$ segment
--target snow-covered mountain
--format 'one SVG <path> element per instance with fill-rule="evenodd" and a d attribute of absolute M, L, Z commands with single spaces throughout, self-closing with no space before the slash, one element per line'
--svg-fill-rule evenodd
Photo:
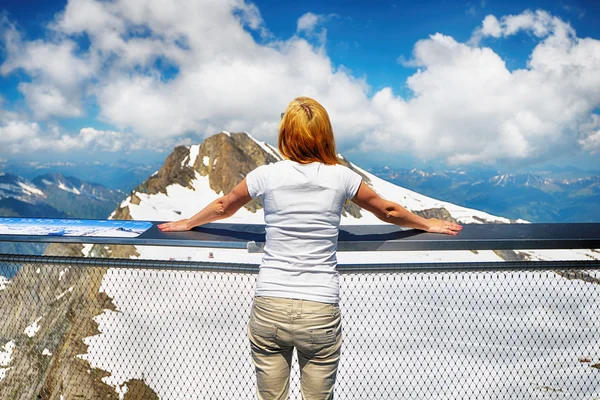
<path fill-rule="evenodd" d="M 62 218 L 67 217 L 66 213 L 52 206 L 48 200 L 48 196 L 38 187 L 32 182 L 22 177 L 16 175 L 0 172 L 0 217 L 39 217 Z M 0 253 L 29 254 L 43 254 L 46 244 L 32 243 L 0 242 Z"/>
<path fill-rule="evenodd" d="M 109 189 L 102 185 L 85 181 L 75 177 L 65 176 L 58 173 L 49 173 L 34 178 L 32 182 L 37 187 L 45 194 L 48 203 L 71 216 L 79 218 L 102 219 L 106 218 L 114 208 L 115 204 L 122 200 L 124 193 L 119 190 Z"/>
<path fill-rule="evenodd" d="M 99 267 L 73 268 L 42 267 L 24 266 L 13 279 L 0 281 L 0 304 L 12 312 L 0 322 L 0 396 L 17 393 L 11 398 L 28 399 L 41 392 L 48 398 L 169 399 L 210 398 L 250 398 L 253 394 L 251 365 L 244 335 L 254 278 L 244 275 L 160 270 L 156 271 Z M 583 354 L 599 366 L 600 350 L 588 338 L 600 330 L 600 320 L 586 321 L 585 335 L 582 327 L 564 323 L 583 300 L 572 293 L 585 293 L 589 302 L 598 302 L 600 286 L 594 276 L 572 280 L 572 286 L 558 273 L 532 273 L 462 276 L 448 274 L 438 281 L 424 284 L 422 276 L 408 274 L 397 281 L 378 274 L 361 275 L 361 279 L 342 278 L 342 308 L 347 311 L 345 352 L 356 360 L 342 363 L 340 373 L 348 386 L 356 382 L 363 392 L 343 391 L 336 398 L 372 398 L 361 383 L 372 381 L 365 375 L 395 376 L 384 387 L 428 380 L 431 390 L 467 380 L 473 384 L 454 387 L 463 398 L 488 398 L 498 385 L 509 398 L 517 398 L 523 389 L 542 399 L 547 387 L 567 394 L 576 382 L 591 382 L 594 368 L 582 368 L 576 357 L 565 358 L 564 354 Z M 173 220 L 189 217 L 219 196 L 231 190 L 253 168 L 282 159 L 275 148 L 244 133 L 219 133 L 201 144 L 176 147 L 159 170 L 133 190 L 110 215 L 112 219 Z M 592 250 L 559 251 L 339 252 L 338 261 L 344 264 L 419 261 L 500 261 L 504 259 L 598 259 L 600 253 Z M 261 255 L 240 250 L 89 245 L 51 245 L 48 254 L 259 263 Z M 341 158 L 381 195 L 421 215 L 468 223 L 509 223 L 508 219 L 427 197 L 385 181 Z M 443 327 L 447 346 L 432 353 L 431 343 L 440 342 L 429 329 L 404 337 L 404 326 L 413 326 L 415 320 L 429 321 L 430 326 Z M 253 200 L 226 223 L 263 223 L 262 204 Z M 342 224 L 382 224 L 377 218 L 350 203 L 344 210 Z M 473 349 L 487 349 L 491 339 L 495 348 L 490 354 L 503 354 L 507 357 L 485 361 L 485 371 L 478 362 L 470 363 Z M 490 337 L 491 318 L 511 326 L 511 334 Z M 549 339 L 541 358 L 533 335 Z M 470 344 L 464 345 L 464 318 L 469 318 Z M 398 350 L 399 343 L 411 340 L 410 354 Z M 585 393 L 599 395 L 600 389 L 589 384 Z M 479 301 L 477 297 L 492 293 L 493 301 Z M 388 326 L 389 331 L 379 331 L 383 315 Z M 454 367 L 438 360 L 460 360 Z M 557 359 L 563 360 L 557 373 L 552 375 Z M 351 341 L 367 334 L 371 341 Z M 389 362 L 378 364 L 373 360 L 386 358 Z M 539 311 L 529 305 L 541 303 Z M 371 309 L 359 307 L 367 301 Z M 351 313 L 363 313 L 353 320 Z M 552 313 L 545 310 L 551 301 Z M 549 320 L 540 324 L 540 315 Z M 512 358 L 517 347 L 519 358 Z M 420 398 L 417 393 L 406 398 Z"/>
<path fill-rule="evenodd" d="M 52 218 L 67 217 L 99 219 L 106 218 L 123 197 L 124 193 L 118 190 L 111 190 L 101 185 L 84 181 L 74 177 L 67 177 L 57 173 L 40 175 L 31 181 L 17 175 L 0 172 L 0 216 L 9 217 L 43 217 Z"/>
<path fill-rule="evenodd" d="M 25 216 L 40 217 L 44 216 L 49 217 L 63 217 L 65 214 L 51 206 L 48 202 L 48 197 L 42 190 L 33 183 L 26 179 L 16 175 L 0 172 L 0 215 L 5 216 Z"/>
<path fill-rule="evenodd" d="M 492 168 L 466 167 L 443 171 L 424 171 L 416 169 L 395 169 L 384 166 L 374 168 L 373 173 L 397 185 L 428 195 L 433 195 L 438 198 L 452 201 L 473 208 L 514 219 L 522 218 L 534 222 L 594 222 L 600 220 L 600 210 L 597 206 L 600 202 L 600 175 L 576 176 L 561 177 L 560 172 L 518 173 L 500 173 Z"/>

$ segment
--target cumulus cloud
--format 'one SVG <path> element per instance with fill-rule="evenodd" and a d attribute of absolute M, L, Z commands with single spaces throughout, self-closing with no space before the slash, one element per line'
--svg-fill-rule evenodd
<path fill-rule="evenodd" d="M 72 40 L 63 38 L 56 42 L 40 40 L 24 41 L 14 25 L 10 24 L 4 15 L 0 24 L 3 29 L 4 42 L 7 57 L 0 67 L 0 74 L 7 75 L 18 70 L 24 71 L 31 78 L 31 82 L 23 82 L 19 85 L 19 89 L 24 96 L 32 111 L 37 118 L 44 119 L 51 115 L 69 117 L 81 116 L 82 112 L 80 100 L 89 80 L 93 76 L 95 69 L 94 62 L 90 61 L 87 56 L 81 56 L 77 54 L 77 44 Z"/>
<path fill-rule="evenodd" d="M 307 12 L 298 19 L 297 24 L 297 32 L 310 32 L 314 31 L 315 27 L 325 19 L 322 15 L 318 15 L 311 12 Z"/>
<path fill-rule="evenodd" d="M 415 153 L 431 157 L 444 157 L 452 163 L 493 162 L 499 160 L 543 159 L 562 152 L 576 151 L 579 145 L 590 151 L 591 147 L 585 139 L 577 141 L 580 135 L 590 135 L 589 122 L 594 116 L 593 112 L 600 102 L 600 40 L 577 38 L 574 30 L 567 23 L 543 11 L 533 12 L 527 11 L 519 15 L 502 17 L 487 16 L 473 35 L 478 39 L 464 44 L 447 35 L 437 34 L 416 43 L 410 64 L 420 67 L 417 73 L 408 78 L 407 85 L 414 95 L 407 100 L 395 96 L 387 89 L 374 95 L 373 101 L 379 110 L 387 108 L 387 114 L 381 118 L 385 121 L 395 120 L 394 125 L 385 124 L 369 135 L 371 148 L 381 148 L 385 143 L 403 143 L 395 148 L 409 145 Z M 486 37 L 500 38 L 516 34 L 525 31 L 541 39 L 530 55 L 526 68 L 510 71 L 501 57 L 490 48 L 478 44 Z"/>
<path fill-rule="evenodd" d="M 317 43 L 321 45 L 325 44 L 327 33 L 327 29 L 323 27 L 320 29 L 316 28 L 324 24 L 337 16 L 336 14 L 330 14 L 326 15 L 322 14 L 315 14 L 311 12 L 307 12 L 300 17 L 297 22 L 297 28 L 296 33 L 305 35 L 305 37 L 312 39 L 317 39 Z"/>
<path fill-rule="evenodd" d="M 64 132 L 57 125 L 50 125 L 44 129 L 38 123 L 30 121 L 24 116 L 13 112 L 0 110 L 0 145 L 6 151 L 13 153 L 31 153 L 37 151 L 46 151 L 69 152 L 84 150 L 98 152 L 117 152 L 128 153 L 139 150 L 149 150 L 159 152 L 170 151 L 176 144 L 191 144 L 190 138 L 169 138 L 161 140 L 151 140 L 132 133 L 109 130 L 100 130 L 89 127 L 81 129 L 77 134 L 68 134 Z"/>
<path fill-rule="evenodd" d="M 581 145 L 588 151 L 593 154 L 600 153 L 600 130 L 597 131 L 592 133 L 591 133 L 584 139 L 580 140 Z"/>
<path fill-rule="evenodd" d="M 600 115 L 593 115 L 589 122 L 583 125 L 582 128 L 583 137 L 578 141 L 584 149 L 592 154 L 600 153 Z"/>
<path fill-rule="evenodd" d="M 410 151 L 424 158 L 442 158 L 455 163 L 488 162 L 519 159 L 540 159 L 569 149 L 595 151 L 597 128 L 590 123 L 600 102 L 600 40 L 578 37 L 570 25 L 542 10 L 500 17 L 488 15 L 465 44 L 439 32 L 415 43 L 412 58 L 404 63 L 418 69 L 405 83 L 412 95 L 401 98 L 388 87 L 373 93 L 366 78 L 358 79 L 351 71 L 333 64 L 321 42 L 311 43 L 328 17 L 307 12 L 298 19 L 296 34 L 286 39 L 271 37 L 256 5 L 242 0 L 181 0 L 177 2 L 117 0 L 108 2 L 93 0 L 70 0 L 48 28 L 54 33 L 44 40 L 27 41 L 13 26 L 3 29 L 7 58 L 0 68 L 2 75 L 24 70 L 32 79 L 18 86 L 37 119 L 81 116 L 83 100 L 93 101 L 99 110 L 98 118 L 114 127 L 114 131 L 83 130 L 76 135 L 56 136 L 64 150 L 76 147 L 75 140 L 90 148 L 113 149 L 141 147 L 166 140 L 175 141 L 191 133 L 203 136 L 224 130 L 235 131 L 245 130 L 264 140 L 274 142 L 280 113 L 291 99 L 301 94 L 315 97 L 329 110 L 341 149 L 359 148 L 365 151 Z M 485 43 L 525 32 L 537 41 L 525 68 L 510 71 L 501 57 Z M 53 134 L 26 124 L 37 137 Z M 81 36 L 88 39 L 85 49 L 79 46 Z M 48 63 L 42 60 L 55 54 Z"/>
<path fill-rule="evenodd" d="M 12 153 L 16 150 L 14 147 L 40 136 L 40 128 L 38 124 L 34 122 L 26 121 L 22 120 L 17 114 L 0 110 L 0 146 Z"/>

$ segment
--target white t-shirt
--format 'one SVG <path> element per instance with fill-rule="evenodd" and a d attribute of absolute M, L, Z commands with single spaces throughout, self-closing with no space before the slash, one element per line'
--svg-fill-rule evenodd
<path fill-rule="evenodd" d="M 261 197 L 263 203 L 266 227 L 266 243 L 256 287 L 256 295 L 300 299 L 329 303 L 339 303 L 339 275 L 336 269 L 337 264 L 336 253 L 341 212 L 346 199 L 353 199 L 362 181 L 361 176 L 343 165 L 328 165 L 320 163 L 302 164 L 288 160 L 262 166 L 249 173 L 246 178 L 249 193 L 252 198 Z"/>

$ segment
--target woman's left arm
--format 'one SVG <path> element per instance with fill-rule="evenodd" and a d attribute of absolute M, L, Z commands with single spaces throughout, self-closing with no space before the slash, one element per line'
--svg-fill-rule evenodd
<path fill-rule="evenodd" d="M 248 190 L 246 179 L 243 179 L 230 193 L 217 199 L 208 205 L 191 218 L 157 225 L 159 229 L 164 232 L 173 231 L 185 231 L 190 230 L 197 226 L 212 222 L 232 216 L 236 212 L 243 206 L 251 200 Z"/>

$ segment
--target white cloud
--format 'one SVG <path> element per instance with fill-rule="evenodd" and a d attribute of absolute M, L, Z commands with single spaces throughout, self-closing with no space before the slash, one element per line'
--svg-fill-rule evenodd
<path fill-rule="evenodd" d="M 600 130 L 595 131 L 597 132 L 591 133 L 584 139 L 580 140 L 580 142 L 584 148 L 588 151 L 593 154 L 600 153 Z"/>
<path fill-rule="evenodd" d="M 529 9 L 520 14 L 504 16 L 499 20 L 493 15 L 487 15 L 484 19 L 481 27 L 475 30 L 470 42 L 478 46 L 480 39 L 490 36 L 495 38 L 512 36 L 522 31 L 528 32 L 539 38 L 543 38 L 551 34 L 555 36 L 575 36 L 575 32 L 569 24 L 543 10 L 538 10 L 534 12 Z"/>
<path fill-rule="evenodd" d="M 481 33 L 487 36 L 491 36 L 497 38 L 502 35 L 502 29 L 498 20 L 494 15 L 489 15 L 484 18 L 481 29 Z"/>
<path fill-rule="evenodd" d="M 52 115 L 66 117 L 76 117 L 82 115 L 82 111 L 77 97 L 73 98 L 66 98 L 67 94 L 54 86 L 42 83 L 25 83 L 23 82 L 19 84 L 19 90 L 24 96 L 35 116 L 41 119 L 44 119 Z"/>
<path fill-rule="evenodd" d="M 148 139 L 135 134 L 108 130 L 99 130 L 90 127 L 81 129 L 78 134 L 66 134 L 58 126 L 50 125 L 44 130 L 38 123 L 30 121 L 22 115 L 6 111 L 0 110 L 0 145 L 5 153 L 29 153 L 37 151 L 45 151 L 68 152 L 79 151 L 118 152 L 127 153 L 140 150 L 147 150 L 159 152 L 169 151 L 177 144 L 190 144 L 190 140 L 186 138 L 169 138 L 157 140 Z"/>
<path fill-rule="evenodd" d="M 579 140 L 579 142 L 585 150 L 593 154 L 600 153 L 600 115 L 594 114 L 588 123 L 582 125 L 583 138 Z"/>
<path fill-rule="evenodd" d="M 490 48 L 477 45 L 460 43 L 451 37 L 437 34 L 415 44 L 412 64 L 420 67 L 419 71 L 407 79 L 407 86 L 414 94 L 408 101 L 393 95 L 384 89 L 372 98 L 377 110 L 387 110 L 382 120 L 386 122 L 368 136 L 369 148 L 403 149 L 407 146 L 424 157 L 445 157 L 448 161 L 457 163 L 490 162 L 506 159 L 539 159 L 572 150 L 583 144 L 577 140 L 594 109 L 600 104 L 600 41 L 593 39 L 579 39 L 568 24 L 544 12 L 527 12 L 520 15 L 504 17 L 499 20 L 492 16 L 487 16 L 476 35 L 499 37 L 517 34 L 522 29 L 542 38 L 531 54 L 526 68 L 510 71 L 501 57 Z"/>
<path fill-rule="evenodd" d="M 14 152 L 21 143 L 25 143 L 40 136 L 40 128 L 38 124 L 34 122 L 24 121 L 16 114 L 0 110 L 0 145 L 5 151 Z"/>
<path fill-rule="evenodd" d="M 326 42 L 327 31 L 324 27 L 317 31 L 317 27 L 324 24 L 337 16 L 336 14 L 330 14 L 326 15 L 322 14 L 315 14 L 311 12 L 307 12 L 300 17 L 297 22 L 297 28 L 296 32 L 299 36 L 301 34 L 310 39 L 317 38 L 317 43 L 322 46 Z"/>
<path fill-rule="evenodd" d="M 89 148 L 118 151 L 173 141 L 190 133 L 209 135 L 222 130 L 235 131 L 246 130 L 264 140 L 275 142 L 279 115 L 290 100 L 300 94 L 314 97 L 326 106 L 331 116 L 341 150 L 355 146 L 367 151 L 411 151 L 424 158 L 441 157 L 455 163 L 486 162 L 509 159 L 540 159 L 568 149 L 583 148 L 593 152 L 596 128 L 588 127 L 592 111 L 600 106 L 600 40 L 578 38 L 570 25 L 542 10 L 501 17 L 488 15 L 467 44 L 438 33 L 414 44 L 413 58 L 405 63 L 419 68 L 405 83 L 412 96 L 403 99 L 387 87 L 372 94 L 366 79 L 357 79 L 352 72 L 332 64 L 321 41 L 314 45 L 306 39 L 314 39 L 328 16 L 307 13 L 299 18 L 296 34 L 285 40 L 271 37 L 256 5 L 240 0 L 207 1 L 183 0 L 178 2 L 118 0 L 108 2 L 92 0 L 71 0 L 51 25 L 53 35 L 46 40 L 25 41 L 12 26 L 4 30 L 8 57 L 0 70 L 4 75 L 21 68 L 33 79 L 19 86 L 28 104 L 38 118 L 82 115 L 82 98 L 97 102 L 100 119 L 116 128 L 112 131 L 83 130 L 76 135 L 59 134 L 37 128 L 36 138 L 52 134 L 61 149 Z M 501 39 L 527 31 L 537 42 L 525 68 L 510 71 L 495 50 L 480 44 L 487 38 Z M 89 48 L 79 49 L 76 40 L 84 34 L 89 40 Z M 53 54 L 57 56 L 48 63 L 42 61 Z"/>
<path fill-rule="evenodd" d="M 24 70 L 30 77 L 32 82 L 21 82 L 18 88 L 25 98 L 34 115 L 38 118 L 43 119 L 53 115 L 67 117 L 73 117 L 82 115 L 80 100 L 89 80 L 94 74 L 96 67 L 90 60 L 88 56 L 78 56 L 76 43 L 70 39 L 62 38 L 56 41 L 35 40 L 30 42 L 24 41 L 16 28 L 3 17 L 0 23 L 4 30 L 4 42 L 7 55 L 5 60 L 0 67 L 0 74 L 7 75 L 18 70 Z"/>
<path fill-rule="evenodd" d="M 297 32 L 313 32 L 316 26 L 323 21 L 323 16 L 315 14 L 311 12 L 307 12 L 298 19 L 297 24 Z"/>

